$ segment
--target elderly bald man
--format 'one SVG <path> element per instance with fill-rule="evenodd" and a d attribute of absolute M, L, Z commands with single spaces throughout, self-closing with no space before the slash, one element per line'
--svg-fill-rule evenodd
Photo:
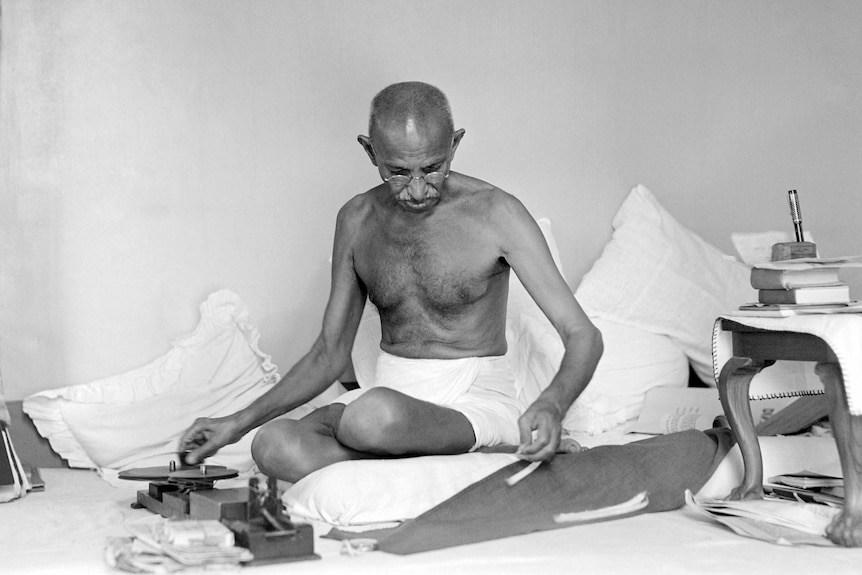
<path fill-rule="evenodd" d="M 372 100 L 368 135 L 357 138 L 383 180 L 381 184 L 350 199 L 340 210 L 336 219 L 330 294 L 320 334 L 310 349 L 275 387 L 241 411 L 224 418 L 197 420 L 181 438 L 180 450 L 190 450 L 185 459 L 193 464 L 260 426 L 252 445 L 252 454 L 262 473 L 293 482 L 331 463 L 351 459 L 462 453 L 484 447 L 516 444 L 523 459 L 550 460 L 560 444 L 562 417 L 588 383 L 602 352 L 601 335 L 587 317 L 557 269 L 537 223 L 518 199 L 488 183 L 450 170 L 465 130 L 455 130 L 448 100 L 440 90 L 422 82 L 391 84 Z M 505 327 L 509 276 L 513 269 L 562 338 L 566 351 L 556 377 L 532 405 L 523 405 L 516 393 L 516 383 L 504 356 L 507 350 Z M 376 378 L 299 420 L 278 417 L 325 391 L 346 369 L 367 297 L 378 308 L 382 333 Z"/>

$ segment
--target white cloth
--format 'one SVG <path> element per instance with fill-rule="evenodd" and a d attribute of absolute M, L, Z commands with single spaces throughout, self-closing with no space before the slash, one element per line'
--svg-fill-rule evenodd
<path fill-rule="evenodd" d="M 827 343 L 837 358 L 842 372 L 849 411 L 851 415 L 862 415 L 862 314 L 808 314 L 799 316 L 777 317 L 761 317 L 723 316 L 715 323 L 713 338 L 713 365 L 716 383 L 723 366 L 732 355 L 732 340 L 721 328 L 720 322 L 725 319 L 755 328 L 773 331 L 784 331 L 810 334 L 818 337 Z"/>
<path fill-rule="evenodd" d="M 349 404 L 369 389 L 375 387 L 386 387 L 420 400 L 451 408 L 464 414 L 472 426 L 477 439 L 472 449 L 503 443 L 512 444 L 519 443 L 517 419 L 527 406 L 518 398 L 517 386 L 506 356 L 472 357 L 453 359 L 416 359 L 399 357 L 380 350 L 374 380 L 358 378 L 360 389 L 350 391 L 336 398 L 333 403 Z"/>

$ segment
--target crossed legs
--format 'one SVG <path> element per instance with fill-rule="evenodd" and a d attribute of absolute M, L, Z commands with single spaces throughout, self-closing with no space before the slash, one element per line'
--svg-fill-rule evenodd
<path fill-rule="evenodd" d="M 348 405 L 335 403 L 318 409 L 300 420 L 276 419 L 262 426 L 258 431 L 252 445 L 252 455 L 260 470 L 269 476 L 293 482 L 325 466 L 336 462 L 356 459 L 464 453 L 470 450 L 476 441 L 472 426 L 464 415 L 455 410 L 413 398 L 402 393 L 388 388 L 372 388 Z"/>

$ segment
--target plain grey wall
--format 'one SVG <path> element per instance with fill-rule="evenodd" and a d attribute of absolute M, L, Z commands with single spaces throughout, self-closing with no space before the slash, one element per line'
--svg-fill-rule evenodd
<path fill-rule="evenodd" d="M 261 345 L 284 371 L 308 348 L 317 332 L 328 290 L 328 263 L 336 211 L 348 198 L 378 183 L 378 177 L 354 138 L 366 130 L 368 104 L 375 92 L 391 82 L 417 78 L 439 85 L 451 98 L 457 126 L 467 129 L 453 168 L 492 182 L 521 198 L 534 215 L 551 217 L 572 288 L 610 236 L 610 217 L 636 183 L 644 183 L 678 219 L 729 253 L 731 232 L 790 228 L 785 191 L 799 189 L 806 222 L 826 255 L 858 253 L 862 136 L 862 3 L 850 1 L 693 1 L 443 0 L 434 2 L 390 0 L 256 1 L 201 0 L 103 1 L 2 0 L 0 64 L 0 363 L 8 398 L 20 399 L 37 390 L 85 382 L 140 366 L 166 351 L 172 340 L 196 326 L 199 305 L 210 291 L 227 287 L 245 298 L 262 333 Z"/>

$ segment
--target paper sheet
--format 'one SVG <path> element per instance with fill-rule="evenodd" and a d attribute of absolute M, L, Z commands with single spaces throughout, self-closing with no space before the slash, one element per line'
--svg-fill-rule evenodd
<path fill-rule="evenodd" d="M 835 545 L 825 537 L 826 528 L 841 510 L 823 505 L 768 499 L 739 501 L 694 497 L 690 491 L 686 491 L 686 507 L 696 513 L 708 516 L 714 521 L 724 524 L 738 534 L 781 545 L 821 545 L 830 546 Z"/>
<path fill-rule="evenodd" d="M 666 434 L 691 429 L 705 430 L 711 428 L 716 417 L 723 414 L 723 411 L 717 388 L 654 388 L 647 392 L 640 416 L 628 429 L 627 433 Z M 756 425 L 766 421 L 770 416 L 788 406 L 796 398 L 773 398 L 764 400 L 753 401 L 751 405 L 752 415 Z"/>

